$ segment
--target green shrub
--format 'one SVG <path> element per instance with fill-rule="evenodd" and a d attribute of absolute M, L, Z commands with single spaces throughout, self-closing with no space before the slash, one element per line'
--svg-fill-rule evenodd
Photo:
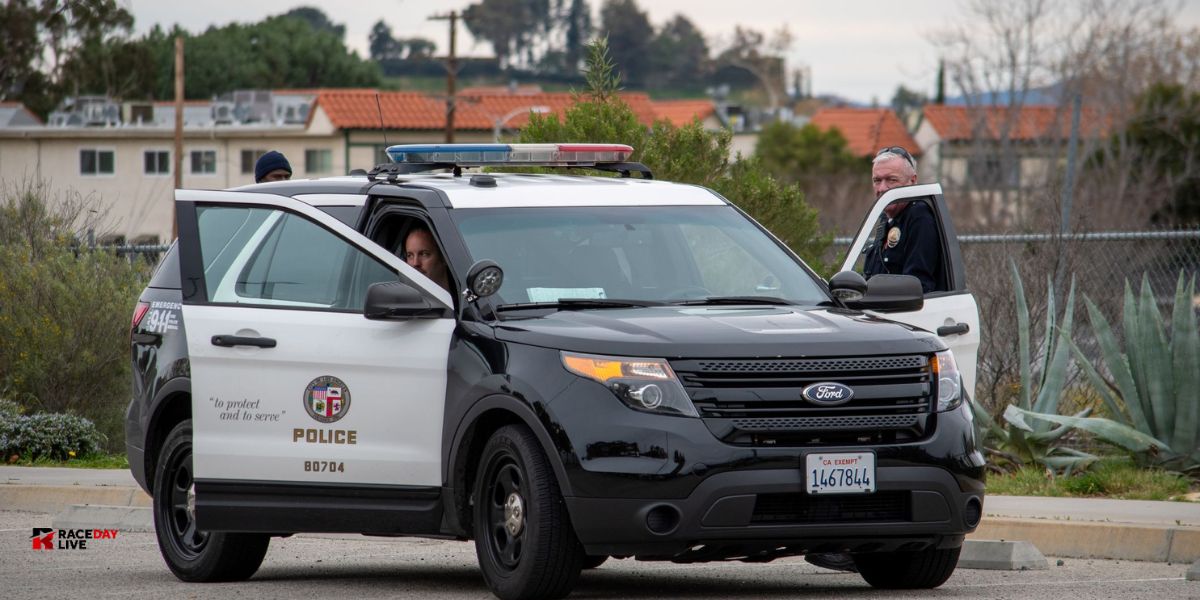
<path fill-rule="evenodd" d="M 123 447 L 122 410 L 128 402 L 130 385 L 128 334 L 129 320 L 137 297 L 145 283 L 149 269 L 142 261 L 129 261 L 110 252 L 80 249 L 74 229 L 88 226 L 83 216 L 104 213 L 93 207 L 97 202 L 71 195 L 55 198 L 43 184 L 26 184 L 0 189 L 0 274 L 0 361 L 0 391 L 30 412 L 79 414 L 98 424 L 112 451 Z"/>
<path fill-rule="evenodd" d="M 0 456 L 7 458 L 13 455 L 34 459 L 44 457 L 59 460 L 96 453 L 104 446 L 104 437 L 90 420 L 75 415 L 56 413 L 45 413 L 30 415 L 22 415 L 15 412 L 0 413 Z"/>

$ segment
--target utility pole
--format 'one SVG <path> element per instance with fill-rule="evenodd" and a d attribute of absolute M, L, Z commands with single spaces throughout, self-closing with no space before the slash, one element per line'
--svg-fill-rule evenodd
<path fill-rule="evenodd" d="M 456 51 L 456 41 L 457 25 L 460 14 L 456 11 L 452 11 L 447 15 L 436 15 L 428 18 L 431 20 L 449 20 L 449 52 L 446 60 L 447 80 L 445 142 L 450 143 L 454 142 L 456 104 L 456 77 L 458 66 Z"/>
<path fill-rule="evenodd" d="M 175 97 L 174 150 L 173 162 L 174 172 L 174 189 L 182 189 L 183 118 L 184 104 L 184 41 L 181 34 L 175 38 L 175 74 L 174 85 Z M 172 240 L 178 236 L 176 206 L 173 193 L 171 198 L 172 208 Z"/>

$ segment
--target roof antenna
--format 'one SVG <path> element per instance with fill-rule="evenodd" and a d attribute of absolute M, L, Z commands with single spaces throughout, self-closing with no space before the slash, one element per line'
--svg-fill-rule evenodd
<path fill-rule="evenodd" d="M 380 93 L 377 89 L 375 95 L 376 96 L 377 110 L 379 116 L 382 135 L 385 147 L 385 157 L 386 155 L 386 148 L 388 145 L 386 134 L 386 130 L 382 113 L 380 97 Z M 388 162 L 390 162 L 390 155 L 388 158 Z"/>

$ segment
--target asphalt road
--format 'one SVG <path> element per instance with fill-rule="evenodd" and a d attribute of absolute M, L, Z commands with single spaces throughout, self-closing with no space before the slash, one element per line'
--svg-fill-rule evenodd
<path fill-rule="evenodd" d="M 230 584 L 186 584 L 175 579 L 162 562 L 153 533 L 120 532 L 114 540 L 90 540 L 86 549 L 34 551 L 30 539 L 33 527 L 51 527 L 51 514 L 0 511 L 0 595 L 7 599 L 30 598 L 251 598 L 255 600 L 340 597 L 363 598 L 491 598 L 477 569 L 472 543 L 408 539 L 305 535 L 273 540 L 262 568 L 250 581 Z M 784 559 L 766 564 L 716 563 L 688 565 L 611 560 L 597 570 L 585 572 L 571 598 L 756 598 L 1008 598 L 1026 600 L 1077 598 L 1152 598 L 1156 600 L 1200 597 L 1200 582 L 1183 579 L 1189 565 L 1119 561 L 1064 559 L 1063 566 L 1051 566 L 1047 571 L 1002 572 L 959 569 L 939 590 L 906 593 L 873 590 L 854 574 L 835 573 L 809 565 L 801 559 Z"/>

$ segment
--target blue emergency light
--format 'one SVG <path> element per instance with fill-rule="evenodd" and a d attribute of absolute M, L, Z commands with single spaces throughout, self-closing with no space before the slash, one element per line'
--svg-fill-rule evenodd
<path fill-rule="evenodd" d="M 622 163 L 627 162 L 634 149 L 624 144 L 566 143 L 562 144 L 410 144 L 389 146 L 386 151 L 393 163 L 453 165 L 459 167 L 504 165 L 523 166 L 591 166 L 600 163 Z"/>

